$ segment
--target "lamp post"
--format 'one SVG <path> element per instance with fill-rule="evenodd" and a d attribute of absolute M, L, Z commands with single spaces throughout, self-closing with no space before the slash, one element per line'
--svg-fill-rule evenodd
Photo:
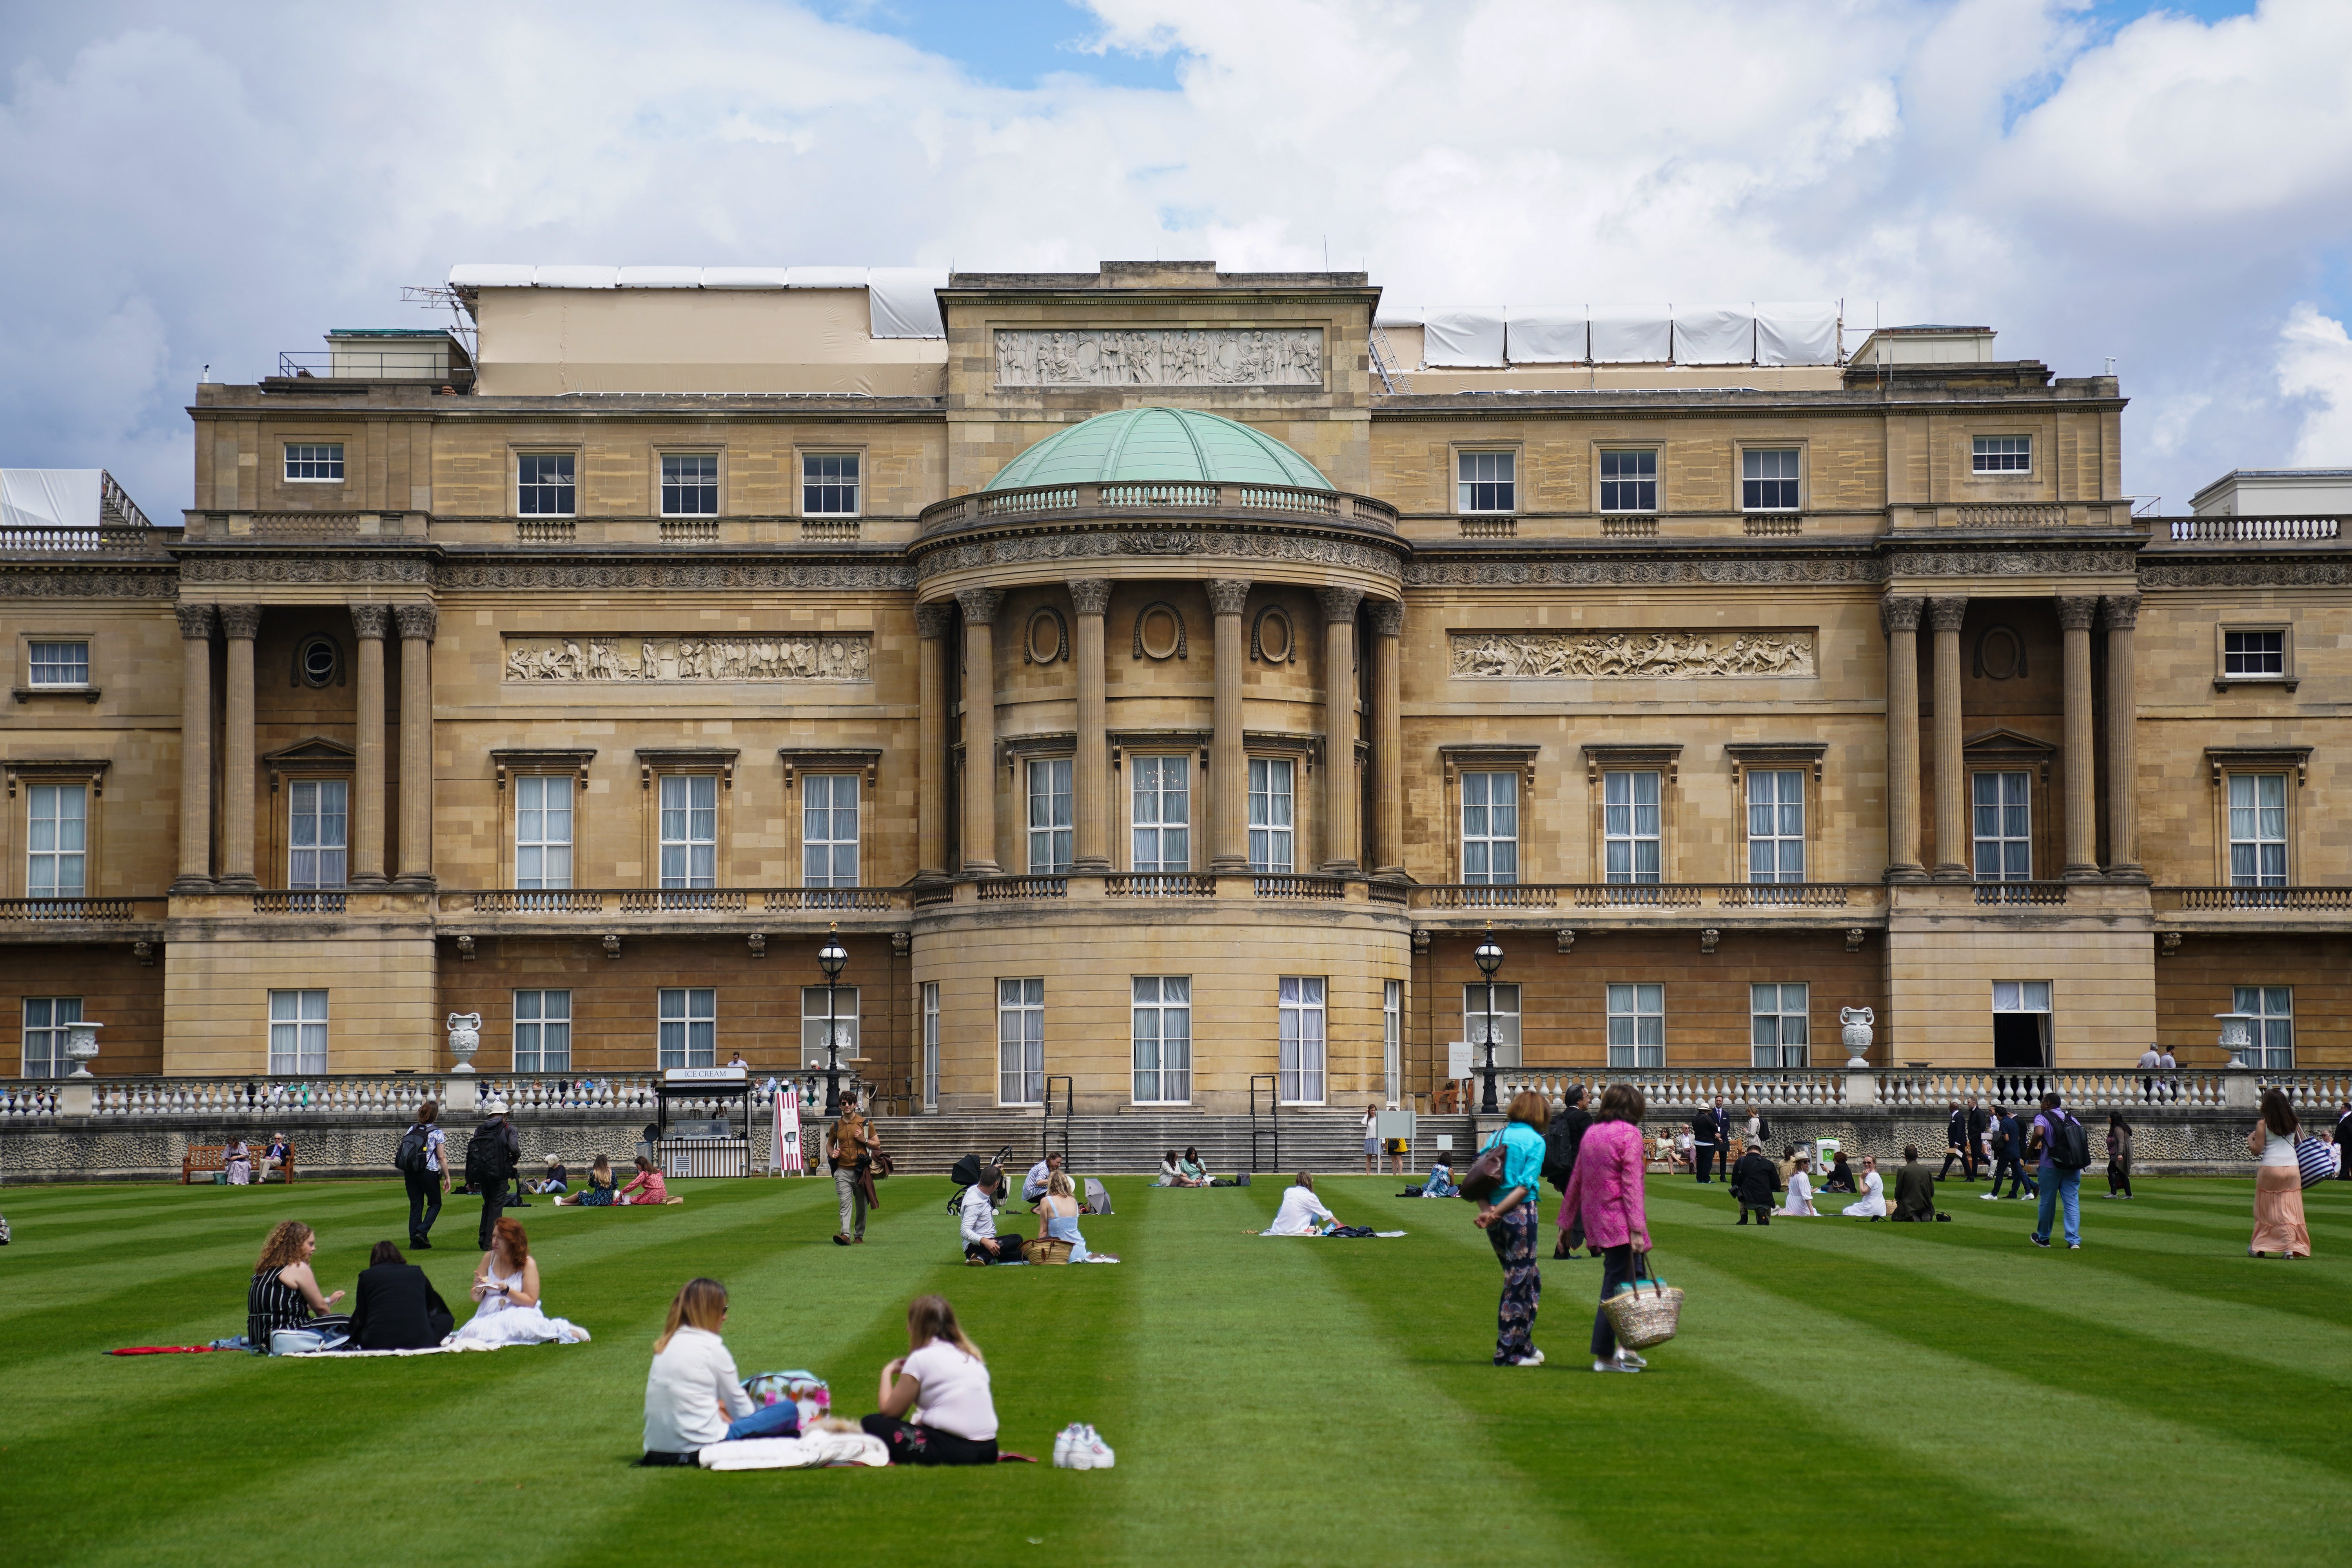
<path fill-rule="evenodd" d="M 841 1107 L 835 1023 L 835 998 L 837 981 L 848 956 L 837 938 L 836 922 L 829 926 L 828 935 L 818 954 L 818 961 L 827 981 L 827 1049 L 825 1116 L 837 1119 Z"/>
<path fill-rule="evenodd" d="M 1496 1097 L 1493 1005 L 1494 975 L 1504 960 L 1503 951 L 1492 937 L 1490 921 L 1482 943 L 1475 950 L 1474 957 L 1485 978 L 1485 1016 L 1484 1035 L 1486 1048 L 1485 1078 L 1480 1112 L 1484 1115 L 1497 1115 L 1499 1109 Z"/>

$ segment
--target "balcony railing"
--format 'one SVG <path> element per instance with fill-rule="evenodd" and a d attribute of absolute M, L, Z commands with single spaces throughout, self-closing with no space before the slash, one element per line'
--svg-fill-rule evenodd
<path fill-rule="evenodd" d="M 1822 883 L 1686 884 L 1641 883 L 1597 884 L 1435 884 L 1411 889 L 1412 905 L 1426 910 L 1548 910 L 1559 908 L 1644 910 L 1729 909 L 1843 909 L 1874 900 L 1883 890 L 1875 884 Z"/>
<path fill-rule="evenodd" d="M 2168 520 L 2170 540 L 2177 542 L 2304 541 L 2333 541 L 2340 536 L 2340 518 L 2331 515 L 2192 517 Z"/>
<path fill-rule="evenodd" d="M 1271 515 L 1319 517 L 1394 530 L 1396 510 L 1373 499 L 1339 492 L 1283 486 L 1201 482 L 1111 482 L 1033 487 L 954 497 L 923 509 L 918 530 L 924 536 L 964 525 L 1004 519 L 1027 519 L 1056 512 L 1132 512 L 1138 514 Z"/>
<path fill-rule="evenodd" d="M 2081 1111 L 2134 1108 L 2219 1110 L 2230 1107 L 2231 1079 L 2235 1079 L 2239 1107 L 2251 1109 L 2263 1089 L 2278 1087 L 2296 1106 L 2331 1112 L 2352 1095 L 2352 1070 L 2255 1070 L 2251 1076 L 2200 1068 L 2144 1074 L 2136 1070 L 1872 1068 L 1853 1070 L 1871 1081 L 1875 1104 L 1942 1114 L 1951 1103 L 1975 1097 L 1982 1103 L 2033 1103 L 2042 1092 L 2056 1091 L 2069 1108 Z M 1583 1069 L 1496 1069 L 1498 1100 L 1528 1089 L 1559 1100 L 1569 1086 L 1628 1082 L 1641 1089 L 1651 1111 L 1700 1107 L 1721 1096 L 1732 1108 L 1754 1104 L 1773 1109 L 1849 1106 L 1849 1071 L 1838 1068 L 1678 1070 L 1594 1068 Z M 1458 1081 L 1468 1106 L 1483 1092 L 1483 1073 Z"/>
<path fill-rule="evenodd" d="M 1013 876 L 982 880 L 978 885 L 977 897 L 982 901 L 1037 899 L 1062 899 L 1067 896 L 1068 878 L 1058 876 Z"/>
<path fill-rule="evenodd" d="M 2193 911 L 2248 910 L 2352 910 L 2352 887 L 2270 887 L 2162 886 L 2151 889 L 2152 900 L 2158 909 Z"/>
<path fill-rule="evenodd" d="M 1192 873 L 1133 873 L 1109 875 L 1105 879 L 1105 894 L 1110 897 L 1192 898 L 1213 897 L 1217 890 L 1213 875 Z"/>
<path fill-rule="evenodd" d="M 1975 883 L 1973 889 L 1974 901 L 1979 905 L 2021 905 L 2044 906 L 2064 904 L 2067 900 L 2068 884 L 2062 882 L 2038 881 L 1988 881 Z"/>
<path fill-rule="evenodd" d="M 128 921 L 138 918 L 139 905 L 147 905 L 153 918 L 162 918 L 166 901 L 161 899 L 141 900 L 128 898 L 0 899 L 0 922 L 79 922 Z"/>
<path fill-rule="evenodd" d="M 262 889 L 252 894 L 252 907 L 255 913 L 341 914 L 346 911 L 347 893 L 341 889 Z"/>
<path fill-rule="evenodd" d="M 900 887 L 802 888 L 778 889 L 444 889 L 439 896 L 443 913 L 554 915 L 603 913 L 613 910 L 625 914 L 785 912 L 874 912 L 911 908 L 912 889 Z"/>
<path fill-rule="evenodd" d="M 1345 881 L 1339 878 L 1307 875 L 1264 874 L 1254 877 L 1254 894 L 1261 900 L 1339 900 L 1345 896 Z"/>

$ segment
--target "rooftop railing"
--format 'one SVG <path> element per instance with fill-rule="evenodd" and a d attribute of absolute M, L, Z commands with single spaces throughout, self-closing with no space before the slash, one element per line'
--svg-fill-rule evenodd
<path fill-rule="evenodd" d="M 1318 517 L 1393 530 L 1398 517 L 1394 509 L 1370 498 L 1306 488 L 1216 482 L 1107 482 L 1032 487 L 958 496 L 925 508 L 919 518 L 919 533 L 925 536 L 961 526 L 1004 519 L 1025 519 L 1055 513 L 1131 512 L 1142 517 L 1157 514 Z"/>
<path fill-rule="evenodd" d="M 2158 910 L 2198 911 L 2246 910 L 2352 910 L 2352 887 L 2310 887 L 2161 886 L 2151 889 L 2152 902 Z"/>
<path fill-rule="evenodd" d="M 2166 520 L 2171 542 L 2183 542 L 2330 541 L 2340 537 L 2341 519 L 2333 515 L 2283 515 L 2268 516 L 2189 517 Z"/>
<path fill-rule="evenodd" d="M 625 914 L 788 912 L 875 912 L 912 908 L 913 889 L 903 887 L 781 888 L 777 889 L 442 889 L 439 900 L 443 913 L 552 915 L 621 913 Z"/>
<path fill-rule="evenodd" d="M 1876 901 L 1885 892 L 1879 884 L 1806 883 L 1664 884 L 1661 883 L 1608 883 L 1601 884 L 1434 884 L 1412 887 L 1409 900 L 1414 908 L 1443 910 L 1585 909 L 1842 909 Z"/>

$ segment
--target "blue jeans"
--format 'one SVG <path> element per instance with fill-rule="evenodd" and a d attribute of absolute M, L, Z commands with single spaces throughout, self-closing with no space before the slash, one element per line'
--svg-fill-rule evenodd
<path fill-rule="evenodd" d="M 2046 1164 L 2040 1169 L 2038 1221 L 2034 1234 L 2036 1238 L 2046 1242 L 2050 1237 L 2054 1213 L 2063 1194 L 2065 1239 L 2071 1246 L 2080 1241 L 2079 1189 L 2082 1173 L 2075 1170 L 2063 1170 Z"/>
<path fill-rule="evenodd" d="M 799 1407 L 793 1400 L 784 1399 L 765 1406 L 730 1424 L 724 1440 L 798 1436 Z"/>

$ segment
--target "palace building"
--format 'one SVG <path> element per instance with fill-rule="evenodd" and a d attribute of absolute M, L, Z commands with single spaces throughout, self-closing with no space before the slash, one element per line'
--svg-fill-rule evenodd
<path fill-rule="evenodd" d="M 158 527 L 100 475 L 14 473 L 0 542 L 0 618 L 15 672 L 0 732 L 0 1005 L 22 1017 L 24 1075 L 61 1072 L 66 1024 L 103 1022 L 100 1076 L 312 1078 L 448 1070 L 444 1016 L 479 1012 L 484 1071 L 591 1079 L 744 1058 L 779 1072 L 839 1054 L 894 1110 L 965 1111 L 1071 1097 L 1078 1110 L 1432 1102 L 1490 1029 L 1504 1067 L 1578 1075 L 1843 1067 L 1840 1010 L 1872 1008 L 1876 1066 L 2126 1072 L 2151 1041 L 2218 1067 L 2216 1015 L 2241 1016 L 2248 1067 L 2344 1068 L 2352 932 L 2352 566 L 2327 490 L 2237 474 L 2191 517 L 2145 519 L 2123 492 L 2119 384 L 2001 356 L 1981 326 L 1844 331 L 1831 306 L 1399 310 L 1361 273 L 1231 274 L 1204 262 L 1128 262 L 1077 275 L 751 268 L 457 268 L 448 331 L 339 331 L 256 384 L 196 389 L 194 509 Z M 834 931 L 849 959 L 830 992 L 814 954 Z M 1504 954 L 1490 995 L 1472 952 L 1488 933 Z"/>

